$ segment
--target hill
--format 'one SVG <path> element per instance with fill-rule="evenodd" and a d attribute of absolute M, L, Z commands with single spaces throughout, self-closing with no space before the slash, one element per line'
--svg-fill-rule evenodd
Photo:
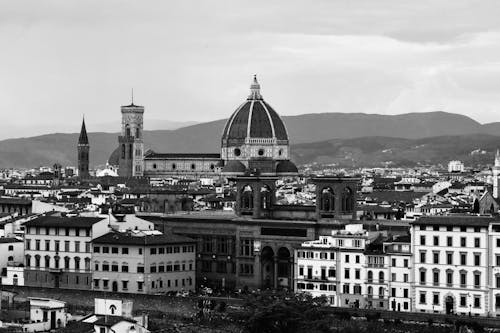
<path fill-rule="evenodd" d="M 414 113 L 398 115 L 357 114 L 339 113 L 308 114 L 283 117 L 289 133 L 292 144 L 300 144 L 316 142 L 317 145 L 324 145 L 324 141 L 335 139 L 350 139 L 375 136 L 387 138 L 391 137 L 403 139 L 420 139 L 430 137 L 452 135 L 467 135 L 477 133 L 495 134 L 500 132 L 500 123 L 482 125 L 469 117 L 445 112 L 430 112 L 428 113 Z M 4 140 L 0 141 L 0 167 L 33 167 L 41 165 L 51 165 L 56 162 L 66 165 L 76 165 L 76 145 L 78 133 L 68 134 L 56 133 L 32 137 Z M 218 152 L 220 148 L 220 136 L 226 120 L 211 121 L 173 130 L 162 130 L 144 131 L 145 147 L 160 152 Z M 91 165 L 103 165 L 111 153 L 117 146 L 117 133 L 89 132 L 89 137 L 91 148 Z M 325 155 L 318 149 L 318 155 Z"/>
<path fill-rule="evenodd" d="M 407 167 L 430 164 L 434 165 L 441 164 L 445 166 L 451 160 L 457 159 L 463 161 L 466 165 L 491 164 L 494 160 L 494 154 L 500 146 L 500 137 L 483 134 L 470 134 L 455 136 L 443 136 L 419 139 L 413 139 L 382 137 L 368 137 L 348 139 L 336 139 L 311 143 L 299 144 L 292 146 L 292 158 L 298 165 L 314 162 L 325 164 L 335 164 L 341 167 L 379 167 L 387 165 L 395 167 Z"/>

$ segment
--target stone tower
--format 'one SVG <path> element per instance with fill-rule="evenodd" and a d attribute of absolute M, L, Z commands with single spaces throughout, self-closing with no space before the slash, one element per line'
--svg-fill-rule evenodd
<path fill-rule="evenodd" d="M 139 177 L 143 176 L 144 163 L 143 130 L 143 119 L 144 107 L 135 105 L 134 106 L 133 99 L 131 104 L 126 106 L 121 106 L 122 120 L 121 134 L 118 139 L 119 143 L 119 176 L 128 178 L 133 177 Z"/>
<path fill-rule="evenodd" d="M 77 147 L 78 151 L 78 173 L 80 178 L 84 179 L 89 178 L 89 154 L 90 148 L 84 119 L 83 119 L 79 138 Z"/>
<path fill-rule="evenodd" d="M 499 150 L 497 150 L 495 158 L 495 162 L 493 168 L 492 167 L 493 185 L 493 197 L 497 199 L 498 198 L 500 197 L 500 188 L 499 183 L 500 169 L 500 154 Z"/>

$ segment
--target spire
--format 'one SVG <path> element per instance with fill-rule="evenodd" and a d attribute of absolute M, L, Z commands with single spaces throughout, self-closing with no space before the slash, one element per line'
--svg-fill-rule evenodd
<path fill-rule="evenodd" d="M 87 145 L 89 144 L 84 118 L 83 118 L 80 135 L 79 137 L 78 144 Z"/>
<path fill-rule="evenodd" d="M 253 80 L 253 81 L 250 87 L 251 93 L 248 98 L 249 99 L 262 99 L 262 97 L 260 93 L 260 84 L 258 83 L 256 75 L 254 75 Z"/>

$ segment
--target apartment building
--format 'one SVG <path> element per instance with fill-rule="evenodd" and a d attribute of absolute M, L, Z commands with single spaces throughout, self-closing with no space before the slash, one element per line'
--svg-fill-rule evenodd
<path fill-rule="evenodd" d="M 303 242 L 300 247 L 295 250 L 295 290 L 299 292 L 308 292 L 315 296 L 326 296 L 329 304 L 333 306 L 366 307 L 365 289 L 366 271 L 366 260 L 364 252 L 366 244 L 370 241 L 369 234 L 362 229 L 362 225 L 346 225 L 345 230 L 333 231 L 331 236 L 320 236 L 318 240 Z"/>
<path fill-rule="evenodd" d="M 423 217 L 411 223 L 412 251 L 414 255 L 414 272 L 415 282 L 413 304 L 413 311 L 454 314 L 487 315 L 490 310 L 490 299 L 489 282 L 491 259 L 489 252 L 491 248 L 489 233 L 490 224 L 496 220 L 491 217 L 463 216 L 442 216 L 438 217 Z"/>
<path fill-rule="evenodd" d="M 388 301 L 390 310 L 397 311 L 412 311 L 412 293 L 411 295 L 413 276 L 413 257 L 411 251 L 411 236 L 404 236 L 394 237 L 394 238 L 383 243 L 383 251 L 386 256 L 388 267 L 388 286 L 389 296 Z"/>
<path fill-rule="evenodd" d="M 92 258 L 93 280 L 92 289 L 97 290 L 130 293 L 139 293 L 152 294 L 173 291 L 191 291 L 195 290 L 196 258 L 196 241 L 186 237 L 170 234 L 162 234 L 157 231 L 134 231 L 123 232 L 113 231 L 92 240 Z"/>
<path fill-rule="evenodd" d="M 24 285 L 31 286 L 55 288 L 84 289 L 88 290 L 92 287 L 91 254 L 91 238 L 106 234 L 109 230 L 107 218 L 91 217 L 71 217 L 43 216 L 25 223 L 25 232 Z"/>

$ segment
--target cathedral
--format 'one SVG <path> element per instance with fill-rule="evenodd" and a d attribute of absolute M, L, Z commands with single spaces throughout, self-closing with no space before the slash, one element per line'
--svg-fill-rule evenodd
<path fill-rule="evenodd" d="M 118 138 L 118 147 L 112 154 L 109 160 L 109 164 L 118 166 L 119 176 L 127 178 L 134 177 L 145 177 L 151 180 L 159 180 L 169 178 L 192 179 L 240 176 L 251 173 L 257 173 L 263 176 L 284 176 L 297 174 L 297 168 L 290 160 L 289 139 L 285 125 L 277 113 L 263 98 L 260 91 L 260 86 L 255 75 L 250 88 L 250 94 L 229 118 L 222 132 L 221 153 L 175 153 L 155 152 L 151 150 L 145 151 L 143 139 L 143 125 L 144 107 L 133 104 L 121 107 L 122 120 L 121 134 Z"/>

